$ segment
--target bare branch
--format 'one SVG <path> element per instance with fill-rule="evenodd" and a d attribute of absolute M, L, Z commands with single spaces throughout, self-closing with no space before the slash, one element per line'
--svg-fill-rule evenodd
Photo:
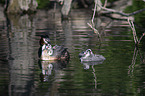
<path fill-rule="evenodd" d="M 92 18 L 92 23 L 94 26 L 94 18 L 97 10 L 98 13 L 101 9 L 102 5 L 102 4 L 101 0 L 94 0 L 95 2 L 94 10 Z M 98 5 L 98 6 L 97 7 L 97 5 Z"/>
<path fill-rule="evenodd" d="M 143 9 L 138 10 L 132 13 L 130 13 L 128 14 L 121 11 L 118 11 L 111 9 L 103 7 L 102 8 L 102 9 L 107 11 L 103 12 L 104 13 L 115 13 L 119 14 L 123 16 L 128 16 L 126 17 L 134 15 L 141 12 L 145 11 L 145 8 Z"/>
<path fill-rule="evenodd" d="M 144 35 L 145 37 L 145 31 L 140 38 L 138 42 L 138 45 L 143 37 Z"/>
<path fill-rule="evenodd" d="M 107 5 L 107 0 L 105 0 L 104 7 L 104 9 Z"/>
<path fill-rule="evenodd" d="M 94 13 L 93 11 L 92 21 L 91 19 L 93 26 L 94 24 L 94 18 L 96 13 L 96 9 L 97 5 L 95 1 Z"/>
<path fill-rule="evenodd" d="M 98 30 L 93 27 L 90 23 L 87 23 L 90 28 L 94 30 L 95 33 L 99 34 Z"/>
<path fill-rule="evenodd" d="M 95 4 L 97 4 L 97 12 L 101 11 L 102 7 L 102 4 L 101 0 L 95 0 Z"/>
<path fill-rule="evenodd" d="M 104 7 L 107 5 L 103 5 L 105 6 L 103 7 L 99 5 L 98 6 L 102 9 L 106 11 L 102 13 L 115 13 L 119 14 L 123 16 L 127 16 L 128 17 L 136 14 L 141 12 L 145 11 L 145 8 L 138 10 L 134 12 L 128 14 L 121 11 L 113 10 L 115 9 L 111 9 Z M 104 1 L 107 2 L 107 1 L 108 0 Z"/>
<path fill-rule="evenodd" d="M 138 39 L 136 33 L 135 27 L 134 26 L 133 21 L 131 21 L 128 17 L 128 22 L 133 32 L 133 35 L 135 44 L 137 44 L 138 45 L 143 37 L 144 35 L 145 37 L 145 32 L 143 33 L 139 40 Z"/>
<path fill-rule="evenodd" d="M 128 17 L 128 22 L 133 32 L 133 35 L 135 44 L 139 43 L 138 42 L 138 39 L 136 33 L 135 27 L 134 26 L 133 21 L 131 21 Z"/>

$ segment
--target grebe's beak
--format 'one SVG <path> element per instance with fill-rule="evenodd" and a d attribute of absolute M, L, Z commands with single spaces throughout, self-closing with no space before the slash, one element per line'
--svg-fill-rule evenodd
<path fill-rule="evenodd" d="M 48 38 L 43 38 L 44 43 L 46 44 L 50 43 L 50 39 Z"/>
<path fill-rule="evenodd" d="M 79 53 L 79 58 L 83 57 L 85 54 L 84 50 L 83 52 Z"/>

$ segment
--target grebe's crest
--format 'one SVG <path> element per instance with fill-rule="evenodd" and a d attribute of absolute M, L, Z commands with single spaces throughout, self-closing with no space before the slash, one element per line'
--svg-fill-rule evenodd
<path fill-rule="evenodd" d="M 85 52 L 86 55 L 89 56 L 93 54 L 92 50 L 91 49 L 87 49 Z"/>
<path fill-rule="evenodd" d="M 49 38 L 43 38 L 44 43 L 47 44 L 51 41 L 50 40 Z"/>
<path fill-rule="evenodd" d="M 42 35 L 40 40 L 39 43 L 42 47 L 44 44 L 50 44 L 50 40 L 48 35 Z"/>
<path fill-rule="evenodd" d="M 87 49 L 87 50 L 80 53 L 79 55 L 80 59 L 82 57 L 87 57 L 93 55 L 93 53 L 91 49 Z"/>

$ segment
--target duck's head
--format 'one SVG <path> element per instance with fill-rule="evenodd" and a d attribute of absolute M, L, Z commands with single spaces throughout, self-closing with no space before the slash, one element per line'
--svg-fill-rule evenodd
<path fill-rule="evenodd" d="M 92 50 L 91 49 L 87 49 L 87 50 L 82 52 L 79 54 L 79 58 L 86 57 L 87 57 L 93 54 Z"/>
<path fill-rule="evenodd" d="M 50 40 L 48 35 L 42 35 L 40 41 L 39 42 L 42 47 L 44 44 L 50 44 Z"/>

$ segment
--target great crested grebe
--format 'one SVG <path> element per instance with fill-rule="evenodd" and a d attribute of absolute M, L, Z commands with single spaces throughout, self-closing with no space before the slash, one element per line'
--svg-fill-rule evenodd
<path fill-rule="evenodd" d="M 65 48 L 62 46 L 60 46 L 56 45 L 52 47 L 51 43 L 50 45 L 50 40 L 48 35 L 44 36 L 41 36 L 41 38 L 39 42 L 40 43 L 40 47 L 38 53 L 40 59 L 43 60 L 69 60 L 70 56 L 68 50 L 67 52 L 67 48 Z"/>

